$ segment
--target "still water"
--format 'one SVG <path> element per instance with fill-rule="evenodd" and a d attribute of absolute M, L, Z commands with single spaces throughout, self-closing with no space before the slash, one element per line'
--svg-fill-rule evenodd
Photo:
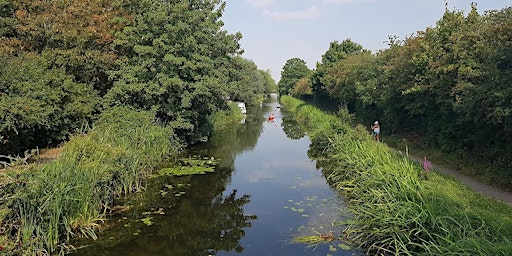
<path fill-rule="evenodd" d="M 136 195 L 119 203 L 131 207 L 112 216 L 106 224 L 110 227 L 100 234 L 97 241 L 77 244 L 84 247 L 72 255 L 136 255 L 203 256 L 216 255 L 220 256 L 235 255 L 259 256 L 304 255 L 357 255 L 357 251 L 347 249 L 343 242 L 337 240 L 316 246 L 292 242 L 294 237 L 329 235 L 339 236 L 341 227 L 337 223 L 346 218 L 344 211 L 344 199 L 331 189 L 313 161 L 307 157 L 310 140 L 294 123 L 293 118 L 283 109 L 278 107 L 277 98 L 270 98 L 259 106 L 249 107 L 246 119 L 222 134 L 218 134 L 209 144 L 192 148 L 189 154 L 217 158 L 219 162 L 214 173 L 176 178 L 159 178 L 152 181 L 145 192 Z M 267 119 L 270 114 L 276 115 L 273 123 Z"/>

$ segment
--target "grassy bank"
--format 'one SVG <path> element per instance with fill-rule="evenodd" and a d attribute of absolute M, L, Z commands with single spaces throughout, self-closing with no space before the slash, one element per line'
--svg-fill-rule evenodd
<path fill-rule="evenodd" d="M 172 129 L 164 127 L 154 122 L 153 114 L 146 112 L 139 112 L 124 108 L 115 108 L 102 114 L 92 131 L 85 135 L 74 136 L 70 141 L 64 144 L 62 156 L 55 160 L 45 164 L 33 164 L 4 169 L 1 173 L 0 191 L 2 200 L 0 204 L 0 217 L 2 221 L 0 239 L 1 253 L 8 255 L 46 255 L 62 253 L 68 249 L 67 241 L 73 237 L 85 237 L 94 238 L 98 224 L 105 216 L 115 198 L 143 188 L 145 180 L 162 160 L 176 153 L 180 147 L 174 136 Z"/>
<path fill-rule="evenodd" d="M 384 144 L 373 141 L 363 126 L 352 127 L 349 121 L 351 117 L 344 112 L 337 116 L 327 114 L 299 100 L 284 96 L 280 99 L 285 107 L 295 114 L 298 122 L 305 127 L 312 141 L 309 155 L 316 159 L 333 187 L 346 195 L 349 200 L 348 207 L 354 217 L 348 222 L 344 231 L 346 238 L 367 251 L 369 255 L 512 255 L 512 209 L 504 204 L 485 198 L 473 192 L 459 182 L 433 172 L 426 175 L 419 165 L 413 163 L 406 157 L 389 148 Z"/>
<path fill-rule="evenodd" d="M 469 156 L 459 152 L 448 152 L 435 148 L 428 147 L 426 143 L 418 136 L 413 136 L 409 134 L 397 134 L 385 138 L 384 140 L 387 145 L 398 150 L 403 150 L 407 147 L 410 153 L 417 156 L 427 156 L 434 162 L 439 164 L 461 172 L 478 180 L 481 182 L 497 187 L 506 191 L 512 191 L 512 174 L 509 170 L 511 169 L 502 166 L 498 167 L 491 162 Z"/>

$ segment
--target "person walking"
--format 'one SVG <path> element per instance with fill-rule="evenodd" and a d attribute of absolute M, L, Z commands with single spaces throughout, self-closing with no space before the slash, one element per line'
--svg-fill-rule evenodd
<path fill-rule="evenodd" d="M 377 141 L 380 141 L 380 126 L 378 121 L 375 121 L 372 127 L 371 128 L 373 132 L 374 139 Z"/>

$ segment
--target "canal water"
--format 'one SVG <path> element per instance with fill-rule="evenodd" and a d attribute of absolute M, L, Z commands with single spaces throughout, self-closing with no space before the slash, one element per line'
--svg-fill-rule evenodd
<path fill-rule="evenodd" d="M 96 241 L 77 242 L 79 249 L 72 255 L 132 255 L 207 256 L 248 255 L 252 256 L 319 255 L 359 255 L 355 249 L 351 249 L 339 239 L 314 246 L 296 242 L 297 238 L 320 240 L 319 237 L 340 236 L 342 226 L 338 223 L 348 217 L 344 210 L 344 199 L 331 189 L 314 162 L 307 157 L 310 140 L 295 124 L 293 118 L 278 103 L 275 97 L 267 100 L 259 106 L 248 107 L 246 118 L 239 124 L 216 136 L 210 143 L 190 149 L 189 154 L 204 158 L 214 158 L 218 160 L 215 172 L 201 175 L 153 179 L 146 191 L 118 203 L 127 207 L 114 214 L 106 224 L 109 228 L 100 233 Z M 276 117 L 272 122 L 267 119 L 271 113 Z"/>

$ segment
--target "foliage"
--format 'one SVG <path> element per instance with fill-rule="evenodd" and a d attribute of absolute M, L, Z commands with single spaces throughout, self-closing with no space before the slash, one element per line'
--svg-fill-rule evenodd
<path fill-rule="evenodd" d="M 265 94 L 277 93 L 278 92 L 278 88 L 276 83 L 273 79 L 270 73 L 270 70 L 265 70 L 267 71 L 260 70 L 260 72 L 264 79 L 264 82 Z"/>
<path fill-rule="evenodd" d="M 354 42 L 350 39 L 346 39 L 340 43 L 338 41 L 334 41 L 330 43 L 329 48 L 322 56 L 322 65 L 327 68 L 331 67 L 338 62 L 343 60 L 352 55 L 357 54 L 363 52 L 368 52 L 359 44 Z"/>
<path fill-rule="evenodd" d="M 367 52 L 352 55 L 341 61 L 335 64 L 330 68 L 327 69 L 323 79 L 327 93 L 334 99 L 339 100 L 341 104 L 348 107 L 351 112 L 363 112 L 371 106 L 375 106 L 380 103 L 381 87 L 379 83 L 380 75 L 382 69 L 378 64 L 376 57 Z"/>
<path fill-rule="evenodd" d="M 309 77 L 305 77 L 300 79 L 299 79 L 294 86 L 291 91 L 291 95 L 295 97 L 306 97 L 312 95 L 311 82 L 310 78 Z"/>
<path fill-rule="evenodd" d="M 278 81 L 279 94 L 284 95 L 290 94 L 292 89 L 299 80 L 309 75 L 310 71 L 307 66 L 305 61 L 299 58 L 294 58 L 287 60 L 281 72 L 281 78 L 279 82 Z"/>
<path fill-rule="evenodd" d="M 508 136 L 512 126 L 512 113 L 511 66 L 510 57 L 512 50 L 510 41 L 512 13 L 512 7 L 487 12 L 482 15 L 477 12 L 476 5 L 472 5 L 470 12 L 466 15 L 461 11 L 453 11 L 447 10 L 434 27 L 427 28 L 403 40 L 390 37 L 390 48 L 372 55 L 359 47 L 344 47 L 336 42 L 331 43 L 329 50 L 322 56 L 323 63 L 318 64 L 311 77 L 313 98 L 324 105 L 343 105 L 363 123 L 371 123 L 375 120 L 382 122 L 383 128 L 388 133 L 423 138 L 424 147 L 437 148 L 458 158 L 465 162 L 475 164 L 485 164 L 495 175 L 494 182 L 510 187 L 512 176 L 510 170 L 512 166 L 512 137 Z"/>
<path fill-rule="evenodd" d="M 7 62 L 0 67 L 0 96 L 0 141 L 0 154 L 16 154 L 31 148 L 55 145 L 65 139 L 78 128 L 90 122 L 93 116 L 98 100 L 96 93 L 92 87 L 85 84 L 75 82 L 72 76 L 66 74 L 62 68 L 52 68 L 45 59 L 37 55 L 29 54 L 21 54 L 17 57 L 4 55 L 0 57 Z"/>
<path fill-rule="evenodd" d="M 229 35 L 222 27 L 221 17 L 225 4 L 218 0 L 186 2 L 133 1 L 125 1 L 124 11 L 132 17 L 121 32 L 117 33 L 113 46 L 120 55 L 118 61 L 119 69 L 110 73 L 115 81 L 113 87 L 106 95 L 106 104 L 111 105 L 126 105 L 145 110 L 155 110 L 157 118 L 174 128 L 177 135 L 189 143 L 207 140 L 212 126 L 208 122 L 208 117 L 215 111 L 226 108 L 227 91 L 223 86 L 227 82 L 226 69 L 232 60 L 231 56 L 238 53 L 240 34 Z"/>
<path fill-rule="evenodd" d="M 1 220 L 9 241 L 19 241 L 19 246 L 12 249 L 12 255 L 62 253 L 67 249 L 67 242 L 73 237 L 81 237 L 96 238 L 98 222 L 104 218 L 115 197 L 143 189 L 143 182 L 162 159 L 176 153 L 179 147 L 171 130 L 154 122 L 153 113 L 136 111 L 123 108 L 116 108 L 103 113 L 94 129 L 87 135 L 76 136 L 64 145 L 63 155 L 59 159 L 43 165 L 30 165 L 28 171 L 19 172 L 9 169 L 10 182 L 2 184 L 2 198 L 6 198 L 1 205 L 10 209 L 9 213 Z"/>
<path fill-rule="evenodd" d="M 296 112 L 300 124 L 305 127 L 312 141 L 310 153 L 317 161 L 332 186 L 350 199 L 349 208 L 353 216 L 344 232 L 346 238 L 364 248 L 372 255 L 506 255 L 512 253 L 512 248 L 509 242 L 512 237 L 511 207 L 484 197 L 470 190 L 461 183 L 432 171 L 426 176 L 419 165 L 412 162 L 405 156 L 389 148 L 384 144 L 373 141 L 367 132 L 348 128 L 343 118 L 334 118 L 303 102 L 289 97 L 282 97 L 281 101 L 286 108 Z M 311 125 L 313 120 L 318 123 Z"/>
<path fill-rule="evenodd" d="M 228 71 L 229 81 L 227 85 L 228 87 L 230 98 L 235 101 L 240 101 L 249 104 L 255 104 L 258 98 L 259 98 L 270 90 L 267 78 L 263 75 L 262 71 L 257 69 L 256 65 L 253 61 L 245 59 L 239 56 L 233 56 Z"/>
<path fill-rule="evenodd" d="M 334 41 L 330 43 L 329 48 L 322 56 L 322 63 L 317 63 L 316 68 L 311 74 L 312 90 L 317 101 L 322 100 L 330 100 L 329 97 L 328 90 L 326 87 L 328 83 L 326 80 L 327 70 L 331 68 L 338 63 L 344 60 L 352 55 L 356 55 L 362 53 L 369 53 L 369 51 L 363 49 L 363 48 L 360 44 L 356 43 L 349 39 L 347 39 L 339 43 L 338 41 Z"/>
<path fill-rule="evenodd" d="M 274 85 L 263 72 L 257 69 L 254 63 L 246 60 L 240 61 L 238 55 L 242 52 L 239 48 L 240 33 L 228 34 L 223 28 L 221 18 L 225 3 L 219 0 L 192 2 L 161 2 L 125 0 L 120 1 L 106 0 L 78 1 L 13 0 L 0 2 L 0 51 L 2 58 L 10 62 L 22 56 L 36 56 L 43 65 L 35 68 L 47 68 L 52 74 L 57 70 L 71 82 L 85 85 L 95 90 L 89 93 L 91 101 L 103 103 L 102 109 L 96 108 L 94 114 L 114 106 L 125 105 L 154 112 L 158 119 L 173 128 L 182 140 L 191 143 L 208 140 L 212 127 L 208 117 L 214 112 L 227 109 L 226 98 L 235 97 L 249 102 L 256 101 Z M 64 141 L 69 135 L 71 129 L 80 129 L 83 123 L 74 123 L 68 126 L 51 128 L 62 135 L 57 138 L 43 134 L 37 142 L 31 141 L 15 133 L 0 137 L 2 141 L 19 139 L 23 148 L 34 148 Z M 8 80 L 9 71 L 5 69 L 0 80 Z M 24 69 L 28 75 L 31 68 L 27 64 Z M 64 108 L 58 100 L 55 108 Z M 32 79 L 27 75 L 19 74 L 24 79 Z M 239 71 L 241 76 L 228 76 Z M 8 93 L 2 87 L 1 94 Z M 4 68 L 12 68 L 13 63 Z"/>
<path fill-rule="evenodd" d="M 244 118 L 242 113 L 240 109 L 236 103 L 232 102 L 229 105 L 229 110 L 218 111 L 212 114 L 210 118 L 212 124 L 213 122 L 213 131 L 215 132 L 223 130 L 228 128 L 239 123 Z"/>
<path fill-rule="evenodd" d="M 38 0 L 34 1 L 14 0 L 4 4 L 9 11 L 5 13 L 3 29 L 4 33 L 0 33 L 0 51 L 17 54 L 21 52 L 27 52 L 43 55 L 52 67 L 62 68 L 78 82 L 91 84 L 102 96 L 110 86 L 106 71 L 114 65 L 115 55 L 109 47 L 113 39 L 111 32 L 120 28 L 121 24 L 115 23 L 114 20 L 124 16 L 113 5 L 113 1 L 96 0 L 86 1 L 75 0 L 67 1 L 46 1 Z"/>

